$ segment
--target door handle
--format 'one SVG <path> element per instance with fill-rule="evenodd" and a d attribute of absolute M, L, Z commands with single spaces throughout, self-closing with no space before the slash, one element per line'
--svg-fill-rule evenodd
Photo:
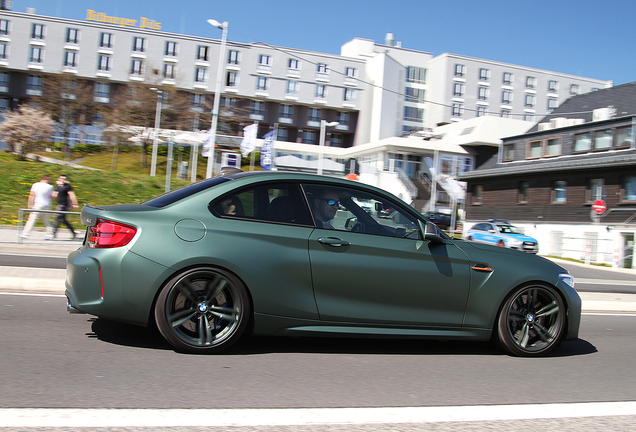
<path fill-rule="evenodd" d="M 334 247 L 337 247 L 350 246 L 350 243 L 341 239 L 334 237 L 322 237 L 317 239 L 319 243 L 327 245 Z"/>

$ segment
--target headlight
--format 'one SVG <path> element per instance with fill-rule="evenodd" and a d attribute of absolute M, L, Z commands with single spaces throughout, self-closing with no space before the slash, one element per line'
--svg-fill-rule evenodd
<path fill-rule="evenodd" d="M 575 286 L 574 277 L 567 273 L 563 274 L 560 274 L 559 277 L 562 281 L 572 288 L 576 287 Z"/>

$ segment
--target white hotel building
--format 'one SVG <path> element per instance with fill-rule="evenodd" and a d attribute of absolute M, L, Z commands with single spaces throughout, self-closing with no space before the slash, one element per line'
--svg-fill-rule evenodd
<path fill-rule="evenodd" d="M 572 95 L 612 86 L 612 82 L 586 78 L 453 54 L 438 55 L 401 47 L 389 33 L 383 45 L 358 37 L 344 44 L 339 55 L 252 43 L 228 42 L 224 60 L 221 95 L 224 103 L 249 107 L 249 121 L 259 121 L 259 139 L 277 124 L 278 139 L 275 145 L 277 159 L 286 156 L 302 160 L 297 169 L 313 169 L 318 152 L 321 121 L 338 122 L 337 126 L 327 128 L 324 156 L 333 161 L 325 173 L 340 174 L 347 159 L 357 158 L 374 172 L 392 172 L 414 180 L 429 172 L 425 160 L 435 160 L 436 173 L 452 175 L 471 170 L 496 151 L 501 137 L 524 133 L 541 117 Z M 20 12 L 0 10 L 0 109 L 13 108 L 42 94 L 42 74 L 68 72 L 94 82 L 95 99 L 107 104 L 113 87 L 146 80 L 149 75 L 190 94 L 194 106 L 213 99 L 221 40 L 163 32 L 160 23 L 146 18 L 136 19 L 109 17 L 97 11 L 88 11 L 85 21 L 37 15 L 35 11 Z M 81 139 L 86 143 L 102 141 L 98 131 Z M 403 137 L 417 131 L 426 136 L 405 141 Z M 476 117 L 488 117 L 489 134 L 484 134 L 485 123 Z M 451 123 L 471 119 L 471 127 L 459 122 L 453 130 Z"/>

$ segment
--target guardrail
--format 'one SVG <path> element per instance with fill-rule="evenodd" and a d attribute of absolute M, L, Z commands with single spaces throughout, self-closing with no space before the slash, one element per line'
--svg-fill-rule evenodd
<path fill-rule="evenodd" d="M 52 213 L 57 214 L 81 215 L 81 212 L 66 211 L 54 210 L 33 209 L 19 208 L 18 211 L 18 244 L 22 244 L 22 239 L 21 235 L 23 230 L 23 226 L 24 212 Z"/>

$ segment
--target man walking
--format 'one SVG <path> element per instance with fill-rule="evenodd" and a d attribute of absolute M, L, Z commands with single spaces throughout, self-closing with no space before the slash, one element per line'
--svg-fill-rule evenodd
<path fill-rule="evenodd" d="M 67 211 L 71 206 L 74 210 L 78 208 L 78 201 L 71 185 L 66 175 L 60 175 L 57 180 L 57 189 L 53 193 L 53 197 L 56 198 L 58 203 L 57 208 L 58 211 Z M 66 214 L 62 213 L 58 214 L 53 232 L 53 237 L 56 236 L 58 228 L 63 224 L 69 228 L 72 234 L 72 238 L 76 238 L 76 233 L 73 227 L 66 218 Z"/>
<path fill-rule="evenodd" d="M 49 210 L 51 206 L 53 187 L 50 183 L 50 175 L 44 175 L 39 182 L 34 183 L 31 188 L 28 199 L 28 208 L 36 210 Z M 46 239 L 48 240 L 52 239 L 52 232 L 48 213 L 43 213 L 32 211 L 30 214 L 26 224 L 20 236 L 23 238 L 28 238 L 30 232 L 33 228 L 39 216 L 41 216 L 46 228 Z"/>

